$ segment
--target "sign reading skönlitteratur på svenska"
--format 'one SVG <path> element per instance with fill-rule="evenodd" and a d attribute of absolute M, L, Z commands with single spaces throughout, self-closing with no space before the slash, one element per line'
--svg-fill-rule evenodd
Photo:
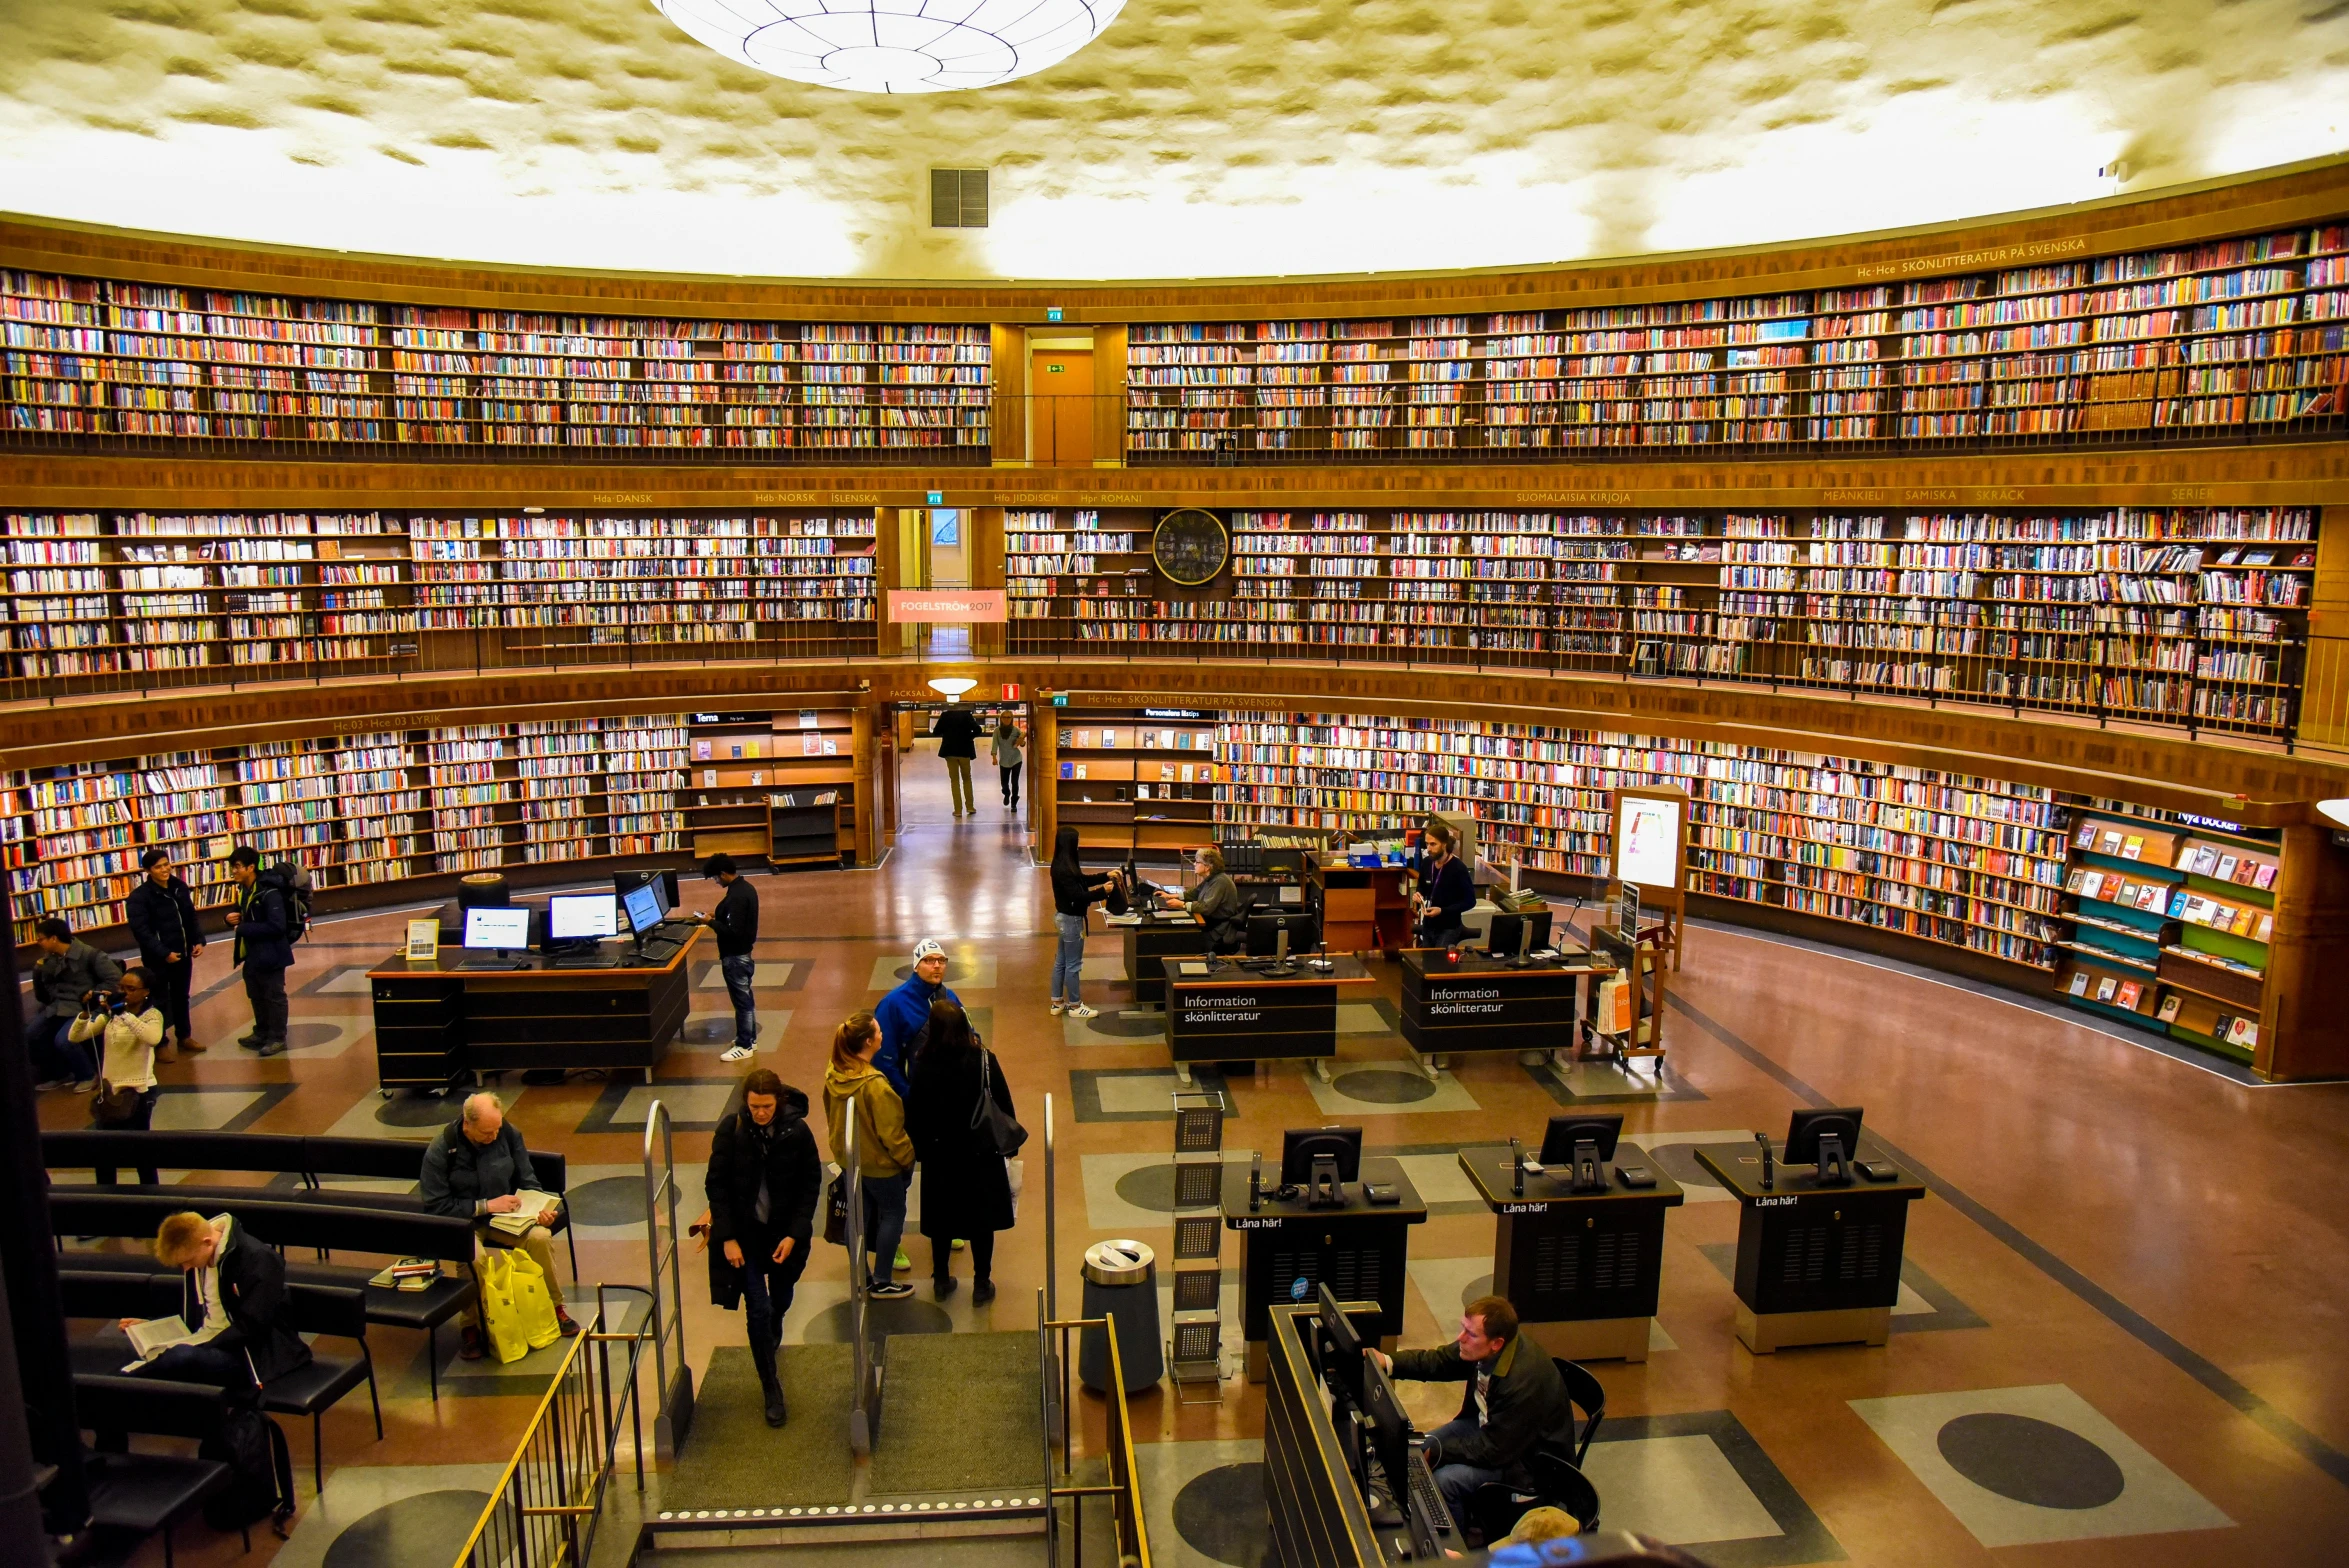
<path fill-rule="evenodd" d="M 887 590 L 888 620 L 893 623 L 1002 623 L 1007 621 L 1006 595 L 1003 589 L 909 590 Z"/>

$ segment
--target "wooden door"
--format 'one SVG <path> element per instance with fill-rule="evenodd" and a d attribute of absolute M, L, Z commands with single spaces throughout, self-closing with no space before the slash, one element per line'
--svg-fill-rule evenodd
<path fill-rule="evenodd" d="M 1091 350 L 1033 350 L 1030 367 L 1032 452 L 1031 461 L 1041 467 L 1090 467 L 1093 460 L 1093 354 Z"/>

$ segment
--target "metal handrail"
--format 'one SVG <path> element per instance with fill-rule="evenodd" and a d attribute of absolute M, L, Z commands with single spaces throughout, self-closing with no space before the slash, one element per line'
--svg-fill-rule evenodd
<path fill-rule="evenodd" d="M 691 1374 L 687 1361 L 682 1306 L 672 1121 L 664 1103 L 656 1098 L 648 1111 L 645 1128 L 644 1165 L 650 1320 L 659 1408 L 655 1426 L 655 1446 L 663 1456 L 675 1454 L 682 1433 L 679 1427 L 690 1424 Z M 675 1343 L 673 1371 L 669 1351 L 671 1337 Z M 656 1133 L 659 1141 L 658 1166 L 655 1151 Z M 663 1296 L 664 1280 L 667 1286 L 666 1311 Z M 666 1202 L 666 1225 L 660 1211 Z"/>
<path fill-rule="evenodd" d="M 1147 1530 L 1132 1443 L 1131 1421 L 1113 1312 L 1096 1319 L 1042 1320 L 1039 1332 L 1056 1331 L 1059 1337 L 1058 1356 L 1062 1417 L 1062 1484 L 1049 1487 L 1050 1497 L 1071 1499 L 1071 1568 L 1082 1568 L 1083 1533 L 1082 1518 L 1083 1499 L 1090 1496 L 1110 1496 L 1120 1568 L 1151 1568 Z M 1069 1398 L 1066 1386 L 1069 1331 L 1099 1329 L 1106 1338 L 1109 1363 L 1104 1405 L 1107 1422 L 1105 1457 L 1109 1473 L 1109 1485 L 1077 1485 L 1074 1480 L 1074 1454 L 1068 1426 Z M 1057 1564 L 1057 1507 L 1047 1510 L 1047 1539 Z M 1049 1435 L 1047 1439 L 1047 1473 L 1050 1477 Z"/>
<path fill-rule="evenodd" d="M 847 1436 L 851 1450 L 860 1457 L 871 1455 L 875 1434 L 874 1371 L 867 1334 L 869 1279 L 864 1259 L 865 1245 L 857 1102 L 852 1095 L 844 1101 L 845 1128 L 843 1174 L 846 1211 L 844 1233 L 849 1259 L 849 1325 L 852 1348 L 852 1398 Z"/>

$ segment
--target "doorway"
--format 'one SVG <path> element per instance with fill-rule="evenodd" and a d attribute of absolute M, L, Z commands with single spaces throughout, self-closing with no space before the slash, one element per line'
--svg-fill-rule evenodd
<path fill-rule="evenodd" d="M 1029 385 L 1031 393 L 1030 442 L 1031 461 L 1038 466 L 1091 467 L 1093 460 L 1094 372 L 1092 347 L 1056 347 L 1032 346 Z"/>

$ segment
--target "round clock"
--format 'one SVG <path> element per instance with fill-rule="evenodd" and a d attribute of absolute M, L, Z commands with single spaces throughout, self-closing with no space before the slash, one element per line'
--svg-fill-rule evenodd
<path fill-rule="evenodd" d="M 1156 569 L 1170 581 L 1183 587 L 1200 587 L 1214 580 L 1229 563 L 1230 537 L 1223 520 L 1211 512 L 1196 508 L 1182 508 L 1164 514 L 1157 524 L 1152 537 L 1151 553 Z"/>

